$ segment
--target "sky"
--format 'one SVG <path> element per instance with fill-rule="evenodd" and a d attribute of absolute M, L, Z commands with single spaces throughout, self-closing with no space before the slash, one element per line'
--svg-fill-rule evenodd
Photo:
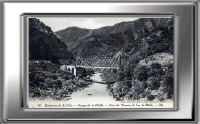
<path fill-rule="evenodd" d="M 95 29 L 106 26 L 111 26 L 118 23 L 126 21 L 133 21 L 138 19 L 140 18 L 132 17 L 37 17 L 38 19 L 44 23 L 46 23 L 44 24 L 51 27 L 51 28 L 54 32 L 70 27 L 75 26 L 80 28 Z"/>

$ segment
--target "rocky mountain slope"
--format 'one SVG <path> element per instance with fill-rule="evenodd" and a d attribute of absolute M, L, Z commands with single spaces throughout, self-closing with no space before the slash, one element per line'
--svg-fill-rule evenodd
<path fill-rule="evenodd" d="M 123 22 L 110 26 L 92 30 L 80 29 L 76 28 L 76 33 L 72 33 L 71 29 L 72 27 L 55 33 L 61 38 L 61 40 L 71 47 L 70 51 L 76 56 L 85 57 L 100 57 L 104 56 L 115 57 L 120 53 L 128 58 L 126 63 L 117 72 L 108 71 L 104 72 L 103 79 L 111 83 L 108 87 L 113 97 L 119 100 L 128 99 L 143 99 L 152 100 L 156 99 L 161 101 L 168 99 L 173 99 L 174 87 L 173 88 L 174 76 L 174 72 L 173 67 L 174 59 L 173 28 L 173 18 L 141 18 L 134 21 L 127 22 Z M 70 35 L 77 38 L 75 39 L 70 38 Z M 78 34 L 79 29 L 82 35 Z M 64 37 L 66 33 L 68 37 Z"/>
<path fill-rule="evenodd" d="M 71 93 L 84 88 L 85 87 L 91 84 L 91 81 L 88 81 L 84 79 L 87 75 L 91 73 L 91 70 L 90 72 L 83 69 L 82 68 L 82 72 L 79 71 L 79 75 L 82 75 L 79 77 L 75 77 L 72 73 L 68 72 L 65 70 L 61 70 L 62 60 L 67 62 L 69 63 L 74 59 L 72 53 L 68 51 L 68 48 L 66 44 L 62 42 L 61 41 L 51 29 L 51 28 L 45 25 L 44 23 L 37 19 L 33 18 L 29 18 L 29 97 L 35 99 L 42 99 L 40 100 L 50 99 L 59 100 L 66 99 L 66 97 L 70 97 Z"/>
<path fill-rule="evenodd" d="M 76 27 L 70 27 L 64 30 L 55 33 L 60 37 L 62 41 L 66 43 L 75 57 L 78 56 L 83 57 L 106 56 L 114 56 L 118 51 L 123 51 L 131 55 L 137 53 L 137 51 L 142 50 L 148 54 L 153 54 L 148 51 L 153 52 L 155 45 L 160 45 L 161 47 L 156 48 L 155 52 L 173 52 L 173 42 L 172 37 L 168 37 L 172 32 L 173 22 L 172 18 L 142 18 L 135 21 L 126 22 L 122 22 L 114 25 L 92 30 L 87 29 L 83 29 Z"/>
<path fill-rule="evenodd" d="M 41 22 L 37 19 L 33 18 L 29 18 L 29 59 L 32 60 L 47 60 L 56 61 L 59 59 L 73 59 L 73 55 L 68 50 L 68 48 L 66 44 L 62 42 L 61 41 L 52 31 L 50 27 L 46 26 L 43 22 Z"/>
<path fill-rule="evenodd" d="M 75 48 L 77 44 L 80 44 L 75 42 L 78 42 L 79 38 L 85 37 L 85 36 L 89 34 L 90 30 L 89 29 L 85 29 L 76 27 L 70 27 L 68 28 L 67 28 L 63 30 L 56 32 L 57 36 L 64 42 L 68 45 L 68 48 L 71 49 Z"/>

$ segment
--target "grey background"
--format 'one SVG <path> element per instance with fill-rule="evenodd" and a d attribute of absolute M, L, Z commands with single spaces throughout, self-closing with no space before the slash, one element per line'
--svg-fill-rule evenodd
<path fill-rule="evenodd" d="M 198 103 L 197 101 L 197 97 L 199 96 L 196 96 L 200 93 L 199 91 L 197 95 L 197 90 L 198 92 L 197 88 L 200 89 L 200 85 L 197 85 L 198 81 L 197 83 L 198 79 L 197 81 L 197 76 L 200 76 L 197 72 L 197 69 L 200 69 L 200 66 L 197 64 L 198 60 L 197 62 L 198 58 L 198 54 L 196 53 L 200 53 L 200 51 L 197 52 L 196 50 L 195 58 L 196 56 L 195 60 L 196 64 L 195 62 L 195 70 L 196 74 L 195 72 L 196 79 L 195 77 L 196 88 L 195 86 L 196 91 L 195 95 L 196 97 L 195 101 L 196 105 L 195 113 L 196 117 L 195 121 L 187 122 L 186 121 L 183 123 L 197 123 L 197 122 L 200 117 L 198 114 L 199 109 L 200 110 L 197 103 Z M 1 62 L 0 69 L 2 70 L 0 70 L 1 72 L 0 77 L 1 81 L 0 85 L 1 91 L 1 105 L 0 110 L 3 114 L 2 110 L 3 108 L 2 102 L 3 104 L 3 92 L 2 94 L 3 88 L 3 64 L 2 62 L 4 61 L 2 61 Z M 2 60 L 3 57 L 3 33 L 2 26 L 3 28 L 2 17 L 1 19 L 0 28 L 2 33 L 0 35 L 1 40 L 0 45 L 0 55 L 1 59 Z M 2 7 L 2 0 L 1 3 L 1 9 L 0 11 L 1 13 L 0 12 L 1 16 L 0 14 L 1 18 L 3 14 Z M 199 44 L 197 44 L 197 42 L 195 42 L 195 45 L 194 46 L 196 49 L 197 50 Z M 1 120 L 3 120 L 3 117 L 1 113 Z M 174 123 L 177 122 L 179 121 L 177 121 L 170 121 Z M 197 7 L 196 10 L 196 15 L 198 14 L 197 11 Z M 197 41 L 197 32 L 196 33 L 196 40 Z M 197 27 L 198 27 L 196 24 L 196 32 L 197 31 Z M 186 0 L 188 1 L 192 1 L 193 3 L 193 0 Z M 185 1 L 183 0 L 176 0 L 179 1 Z M 196 21 L 195 23 L 197 24 L 197 20 Z M 38 1 L 40 0 L 36 0 L 34 1 Z M 174 0 L 170 0 L 168 1 L 172 1 Z M 200 102 L 200 101 L 198 98 L 199 102 Z M 181 123 L 181 121 L 178 122 Z M 197 17 L 195 18 L 197 19 Z M 152 123 L 154 123 L 153 121 Z"/>

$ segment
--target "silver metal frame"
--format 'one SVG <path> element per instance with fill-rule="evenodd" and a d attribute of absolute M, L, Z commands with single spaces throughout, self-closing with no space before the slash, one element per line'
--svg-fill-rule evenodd
<path fill-rule="evenodd" d="M 198 104 L 197 94 L 199 87 L 197 77 L 200 76 L 197 72 L 200 67 L 197 63 L 198 59 L 197 49 L 199 44 L 197 44 L 198 39 L 197 35 L 198 4 L 195 0 L 159 1 L 127 1 L 126 2 L 120 1 L 109 1 L 111 2 L 103 1 L 73 1 L 62 1 L 68 8 L 72 2 L 74 7 L 69 13 L 73 14 L 77 13 L 81 14 L 88 13 L 94 14 L 103 13 L 119 13 L 138 14 L 154 14 L 156 15 L 171 14 L 175 16 L 175 42 L 177 77 L 178 90 L 175 92 L 179 93 L 177 97 L 178 101 L 177 110 L 173 111 L 162 110 L 158 111 L 152 110 L 144 111 L 146 110 L 136 110 L 130 111 L 122 110 L 118 111 L 108 110 L 99 111 L 95 110 L 71 110 L 41 109 L 34 110 L 30 109 L 21 109 L 21 104 L 20 82 L 23 77 L 19 74 L 23 73 L 22 69 L 20 65 L 14 70 L 9 69 L 7 65 L 11 63 L 7 61 L 11 57 L 8 51 L 12 51 L 9 46 L 11 42 L 7 41 L 5 37 L 6 30 L 11 30 L 6 27 L 9 22 L 3 14 L 6 13 L 5 8 L 11 3 L 18 3 L 17 6 L 21 3 L 32 3 L 30 2 L 14 2 L 1 2 L 1 17 L 4 17 L 4 22 L 1 22 L 1 27 L 6 26 L 1 31 L 0 38 L 2 38 L 0 44 L 0 53 L 1 61 L 0 68 L 1 73 L 0 78 L 3 83 L 0 83 L 1 92 L 1 105 L 0 109 L 2 113 L 1 119 L 3 123 L 18 122 L 24 122 L 28 123 L 35 122 L 56 122 L 54 123 L 63 122 L 72 122 L 72 120 L 78 121 L 95 122 L 100 119 L 100 122 L 140 122 L 145 123 L 148 121 L 154 122 L 159 121 L 159 123 L 166 121 L 170 122 L 181 122 L 186 121 L 189 123 L 198 123 L 200 117 L 198 114 L 199 109 Z M 75 10 L 76 5 L 83 5 L 88 10 Z M 18 51 L 14 51 L 13 55 L 20 56 L 23 60 L 24 53 L 23 55 Z M 20 39 L 16 39 L 17 44 L 22 48 Z M 108 7 L 108 10 L 98 9 L 105 5 Z M 97 8 L 88 9 L 90 3 Z M 21 61 L 20 57 L 15 61 Z M 43 3 L 41 2 L 37 2 L 31 1 L 35 3 Z M 24 11 L 21 14 L 29 12 Z M 50 1 L 46 1 L 46 3 L 50 3 Z M 23 65 L 23 61 L 19 62 Z M 31 11 L 35 14 L 34 10 Z"/>

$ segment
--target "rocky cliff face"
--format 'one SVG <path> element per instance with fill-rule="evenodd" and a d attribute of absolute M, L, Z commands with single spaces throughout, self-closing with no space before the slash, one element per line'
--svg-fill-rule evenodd
<path fill-rule="evenodd" d="M 66 44 L 62 42 L 61 41 L 52 31 L 50 27 L 46 26 L 45 24 L 41 22 L 37 19 L 33 18 L 29 18 L 29 59 L 32 60 L 45 60 L 56 61 L 59 59 L 73 59 L 73 55 L 68 50 L 68 48 Z"/>

